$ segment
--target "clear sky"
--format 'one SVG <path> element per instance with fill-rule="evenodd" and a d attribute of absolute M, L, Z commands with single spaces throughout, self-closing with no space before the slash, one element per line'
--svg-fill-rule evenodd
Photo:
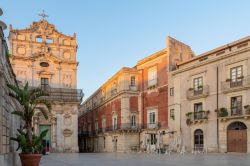
<path fill-rule="evenodd" d="M 39 21 L 38 14 L 44 9 L 49 16 L 48 21 L 54 24 L 60 32 L 71 35 L 76 31 L 79 48 L 77 54 L 77 59 L 80 63 L 78 70 L 78 88 L 82 88 L 85 94 L 85 99 L 90 95 L 111 76 L 124 66 L 133 67 L 137 61 L 166 47 L 166 37 L 169 35 L 191 46 L 193 50 L 197 55 L 232 41 L 248 36 L 250 33 L 250 0 L 154 0 L 0 0 L 0 7 L 4 10 L 4 15 L 0 19 L 4 20 L 7 24 L 12 24 L 14 28 L 26 28 L 34 21 Z"/>

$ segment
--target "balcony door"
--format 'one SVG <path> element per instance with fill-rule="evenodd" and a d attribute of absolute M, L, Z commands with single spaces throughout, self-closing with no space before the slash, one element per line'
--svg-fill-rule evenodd
<path fill-rule="evenodd" d="M 233 122 L 228 126 L 227 133 L 227 151 L 230 152 L 237 152 L 246 153 L 247 151 L 247 128 L 245 124 L 241 122 Z"/>
<path fill-rule="evenodd" d="M 203 111 L 202 113 L 203 108 L 203 104 L 201 102 L 199 103 L 195 103 L 194 106 L 194 119 L 202 119 L 203 113 L 202 115 Z"/>
<path fill-rule="evenodd" d="M 243 75 L 242 66 L 239 66 L 231 68 L 230 73 L 230 78 L 231 76 L 230 80 L 231 78 L 230 87 L 242 86 L 240 85 L 242 85 L 243 77 L 242 77 Z"/>
<path fill-rule="evenodd" d="M 242 96 L 234 96 L 236 97 L 231 97 L 231 115 L 241 115 L 242 113 Z"/>
<path fill-rule="evenodd" d="M 201 77 L 197 77 L 196 79 L 195 77 L 193 81 L 194 95 L 197 95 L 202 94 L 203 88 L 203 78 Z"/>
<path fill-rule="evenodd" d="M 203 150 L 204 144 L 204 138 L 203 131 L 201 129 L 197 129 L 196 131 L 195 129 L 194 136 L 194 149 L 197 150 Z"/>

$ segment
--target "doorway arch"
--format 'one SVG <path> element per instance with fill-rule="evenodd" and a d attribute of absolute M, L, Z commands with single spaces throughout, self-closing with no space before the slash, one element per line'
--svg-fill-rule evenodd
<path fill-rule="evenodd" d="M 247 127 L 244 123 L 240 122 L 234 122 L 230 124 L 227 129 L 227 151 L 230 152 L 235 152 L 246 153 L 247 151 Z"/>
<path fill-rule="evenodd" d="M 199 129 L 196 129 L 194 132 L 194 149 L 197 150 L 202 150 L 204 147 L 204 135 L 203 130 Z"/>

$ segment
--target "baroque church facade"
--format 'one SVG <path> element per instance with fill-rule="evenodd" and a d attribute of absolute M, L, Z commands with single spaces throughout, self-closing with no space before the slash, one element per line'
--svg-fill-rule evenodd
<path fill-rule="evenodd" d="M 49 117 L 48 120 L 44 119 L 40 114 L 36 114 L 33 122 L 34 132 L 38 134 L 47 128 L 49 131 L 46 137 L 47 151 L 54 152 L 78 152 L 78 139 L 77 135 L 78 133 L 77 128 L 78 122 L 78 108 L 81 102 L 83 95 L 82 91 L 77 88 L 77 67 L 79 63 L 76 60 L 77 45 L 76 40 L 76 34 L 69 36 L 63 34 L 57 31 L 54 25 L 49 23 L 44 17 L 38 22 L 33 22 L 29 28 L 23 29 L 14 29 L 10 25 L 9 40 L 11 59 L 11 64 L 18 80 L 21 85 L 24 85 L 27 81 L 31 87 L 40 87 L 49 93 L 49 97 L 46 98 L 52 102 L 52 109 L 49 113 Z"/>

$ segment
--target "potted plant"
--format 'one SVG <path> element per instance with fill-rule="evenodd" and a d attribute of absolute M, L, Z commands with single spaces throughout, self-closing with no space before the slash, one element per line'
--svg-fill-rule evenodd
<path fill-rule="evenodd" d="M 250 113 L 250 105 L 246 105 L 244 106 L 245 112 L 245 114 L 249 115 Z"/>
<path fill-rule="evenodd" d="M 191 124 L 191 119 L 189 118 L 186 119 L 186 124 L 189 125 Z"/>
<path fill-rule="evenodd" d="M 44 99 L 43 97 L 48 96 L 48 94 L 39 88 L 29 88 L 28 84 L 27 82 L 23 89 L 21 89 L 17 86 L 12 85 L 8 84 L 8 89 L 9 87 L 10 91 L 9 95 L 15 99 L 21 105 L 23 109 L 12 112 L 12 114 L 18 115 L 23 120 L 24 124 L 23 128 L 18 130 L 18 133 L 16 134 L 16 138 L 10 138 L 13 140 L 18 142 L 18 146 L 17 150 L 21 149 L 21 153 L 19 154 L 22 164 L 22 166 L 39 166 L 40 160 L 41 159 L 42 141 L 43 137 L 45 137 L 47 133 L 47 130 L 44 131 L 38 136 L 35 135 L 32 130 L 32 123 L 33 117 L 36 111 L 40 111 L 46 120 L 47 119 L 48 119 L 47 111 L 51 111 L 51 104 Z"/>
<path fill-rule="evenodd" d="M 239 76 L 241 77 L 237 77 L 237 79 L 243 79 L 245 77 L 243 76 Z"/>
<path fill-rule="evenodd" d="M 190 88 L 187 90 L 191 91 L 195 89 L 194 88 Z"/>
<path fill-rule="evenodd" d="M 228 113 L 227 108 L 223 108 L 225 107 L 221 108 L 220 107 L 219 113 L 219 117 L 224 117 L 228 116 Z"/>

